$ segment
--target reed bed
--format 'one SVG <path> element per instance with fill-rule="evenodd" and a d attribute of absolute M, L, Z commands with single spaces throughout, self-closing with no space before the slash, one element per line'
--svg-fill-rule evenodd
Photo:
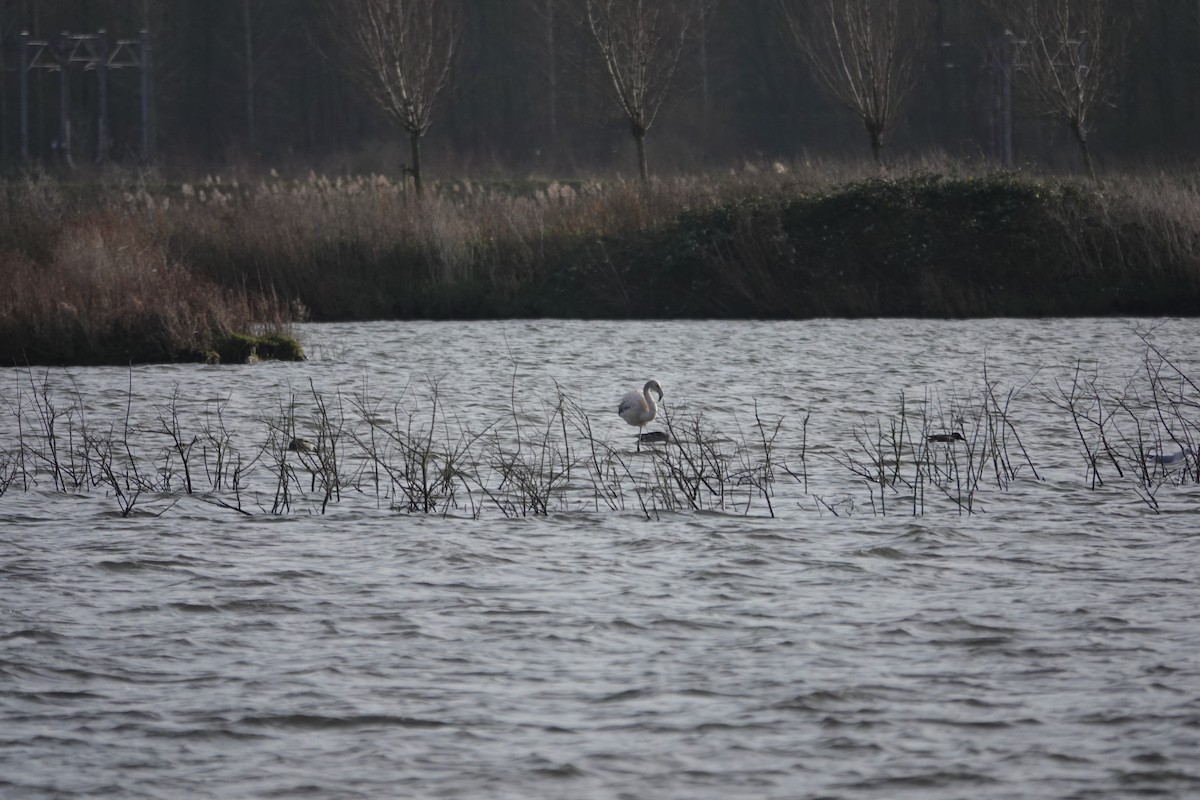
<path fill-rule="evenodd" d="M 57 394 L 50 389 L 49 372 L 28 369 L 14 392 L 0 394 L 0 403 L 10 417 L 13 440 L 0 447 L 0 493 L 41 488 L 72 494 L 103 492 L 123 515 L 162 513 L 185 496 L 244 515 L 324 514 L 347 498 L 404 513 L 478 517 L 491 511 L 512 518 L 586 509 L 633 510 L 648 516 L 689 509 L 749 513 L 758 502 L 770 509 L 772 462 L 770 433 L 763 430 L 759 439 L 736 442 L 714 431 L 701 414 L 680 422 L 664 416 L 673 440 L 669 447 L 633 448 L 602 439 L 585 410 L 560 391 L 553 406 L 531 410 L 514 407 L 510 415 L 473 432 L 446 408 L 437 382 L 407 388 L 396 402 L 372 395 L 367 386 L 352 395 L 322 393 L 311 384 L 307 393 L 288 395 L 252 422 L 259 432 L 247 441 L 230 433 L 228 400 L 209 402 L 200 413 L 182 411 L 177 392 L 148 413 L 134 414 L 135 388 L 130 384 L 121 415 L 98 420 L 79 391 Z"/>
<path fill-rule="evenodd" d="M 126 200 L 111 198 L 94 204 L 68 198 L 56 182 L 31 178 L 6 184 L 0 209 L 0 228 L 6 233 L 0 246 L 0 327 L 0 356 L 10 364 L 86 364 L 216 360 L 233 357 L 229 346 L 236 338 L 289 333 L 290 313 L 272 292 L 249 287 L 245 282 L 220 283 L 170 254 L 149 225 L 126 205 Z"/>
<path fill-rule="evenodd" d="M 1132 377 L 1118 389 L 1100 383 L 1094 369 L 1078 364 L 1069 383 L 1062 380 L 1046 392 L 1048 399 L 1068 415 L 1084 462 L 1083 479 L 1093 490 L 1115 482 L 1131 487 L 1148 507 L 1159 510 L 1158 494 L 1164 487 L 1200 483 L 1200 388 L 1171 358 L 1154 345 L 1151 332 L 1140 333 L 1145 349 L 1142 375 Z"/>
<path fill-rule="evenodd" d="M 1144 312 L 1189 313 L 1200 299 L 1200 192 L 1183 177 L 1135 175 L 1115 178 L 1102 188 L 1078 180 L 1029 173 L 991 172 L 953 162 L 917 162 L 880 179 L 839 164 L 781 164 L 651 182 L 449 182 L 435 186 L 418 202 L 403 183 L 381 176 L 260 180 L 249 184 L 210 178 L 165 194 L 140 191 L 129 201 L 154 221 L 156 239 L 174 256 L 224 286 L 251 284 L 289 299 L 296 310 L 318 319 L 507 317 L 512 316 L 646 317 L 975 316 Z"/>
<path fill-rule="evenodd" d="M 150 173 L 101 172 L 88 184 L 68 184 L 34 173 L 0 182 L 0 279 L 13 288 L 0 301 L 0 354 L 11 363 L 80 364 L 164 360 L 215 352 L 214 342 L 232 332 L 283 331 L 290 321 L 394 318 L 605 317 L 1021 316 L 1118 313 L 1193 314 L 1200 303 L 1200 188 L 1184 172 L 1114 176 L 1103 186 L 1029 172 L 997 172 L 944 160 L 900 166 L 885 177 L 863 173 L 861 165 L 801 162 L 748 165 L 723 173 L 665 178 L 648 183 L 598 180 L 454 181 L 431 186 L 419 200 L 403 181 L 386 176 L 245 176 L 170 183 Z"/>
<path fill-rule="evenodd" d="M 929 389 L 918 403 L 900 393 L 898 412 L 883 418 L 865 419 L 855 426 L 851 436 L 853 446 L 840 449 L 833 459 L 861 482 L 868 492 L 867 506 L 875 515 L 906 514 L 921 516 L 936 503 L 948 503 L 958 514 L 970 514 L 985 510 L 979 499 L 983 489 L 990 487 L 1002 492 L 1020 479 L 1043 479 L 1019 432 L 1012 406 L 1030 386 L 1003 388 L 989 380 L 985 364 L 978 387 L 946 396 Z M 839 508 L 819 499 L 821 506 L 837 515 Z"/>
<path fill-rule="evenodd" d="M 1070 480 L 1088 490 L 1123 491 L 1157 513 L 1163 491 L 1200 482 L 1200 387 L 1146 335 L 1142 371 L 1114 390 L 1080 365 L 1069 381 L 1002 387 L 982 368 L 976 383 L 952 390 L 930 389 L 915 398 L 901 393 L 895 413 L 863 418 L 851 426 L 846 444 L 835 448 L 810 441 L 808 413 L 797 422 L 759 412 L 722 430 L 705 413 L 663 408 L 657 442 L 639 442 L 633 435 L 610 439 L 611 420 L 601 424 L 561 388 L 536 408 L 521 407 L 514 383 L 509 413 L 480 427 L 469 426 L 447 402 L 436 380 L 408 385 L 397 399 L 377 394 L 367 381 L 353 392 L 324 392 L 312 384 L 248 419 L 226 399 L 207 402 L 199 411 L 174 393 L 150 409 L 138 408 L 132 379 L 118 410 L 99 415 L 75 384 L 48 370 L 24 369 L 15 386 L 0 392 L 6 433 L 0 444 L 0 494 L 35 490 L 74 495 L 102 494 L 122 516 L 166 513 L 185 498 L 242 515 L 324 514 L 344 504 L 408 514 L 516 518 L 573 512 L 633 513 L 653 520 L 667 514 L 702 512 L 773 517 L 792 509 L 837 515 L 981 514 L 1013 487 L 1042 484 L 1049 476 L 1023 431 L 1023 406 L 1035 401 L 1057 410 L 1074 437 L 1078 471 Z"/>

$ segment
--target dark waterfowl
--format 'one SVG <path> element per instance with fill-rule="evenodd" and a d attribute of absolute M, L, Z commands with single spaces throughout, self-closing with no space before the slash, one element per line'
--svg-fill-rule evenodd
<path fill-rule="evenodd" d="M 668 433 L 664 431 L 651 431 L 653 432 L 640 433 L 638 438 L 640 443 L 666 443 L 670 442 L 670 437 Z"/>
<path fill-rule="evenodd" d="M 315 453 L 317 449 L 316 445 L 309 440 L 302 438 L 294 438 L 289 442 L 288 451 L 307 453 Z"/>
<path fill-rule="evenodd" d="M 934 443 L 952 443 L 958 441 L 967 441 L 958 431 L 950 433 L 931 434 L 927 437 L 927 441 Z"/>

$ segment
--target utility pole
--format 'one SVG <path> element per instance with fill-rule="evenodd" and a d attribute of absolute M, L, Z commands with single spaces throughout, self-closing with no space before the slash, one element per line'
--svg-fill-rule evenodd
<path fill-rule="evenodd" d="M 55 44 L 53 56 L 58 65 L 59 77 L 59 107 L 60 121 L 59 136 L 56 149 L 63 164 L 74 170 L 74 164 L 71 147 L 70 97 L 68 75 L 68 66 L 71 60 L 69 34 L 64 31 Z"/>
<path fill-rule="evenodd" d="M 151 56 L 150 33 L 144 27 L 140 32 L 138 43 L 138 64 L 140 71 L 141 158 L 143 162 L 149 162 L 151 154 L 150 119 Z"/>
<path fill-rule="evenodd" d="M 255 113 L 255 81 L 253 35 L 253 16 L 251 11 L 250 0 L 243 0 L 242 8 L 243 12 L 244 53 L 245 65 L 245 94 L 248 139 L 251 154 L 256 155 L 257 151 Z"/>
<path fill-rule="evenodd" d="M 1011 32 L 1006 32 L 1005 42 L 1003 46 L 1002 87 L 1002 156 L 1004 166 L 1010 169 L 1013 165 L 1013 113 L 1012 90 L 1012 75 L 1016 62 L 1016 50 L 1017 44 Z"/>
<path fill-rule="evenodd" d="M 108 160 L 112 144 L 108 96 L 108 73 L 110 69 L 137 68 L 141 75 L 141 158 L 148 161 L 150 154 L 149 116 L 150 62 L 150 43 L 148 31 L 143 30 L 138 40 L 118 39 L 112 47 L 105 29 L 95 34 L 71 34 L 65 31 L 52 41 L 32 39 L 26 30 L 18 36 L 19 62 L 21 159 L 25 163 L 31 159 L 29 113 L 31 97 L 30 80 L 34 69 L 59 73 L 59 134 L 55 147 L 66 166 L 74 168 L 70 99 L 70 71 L 73 66 L 82 66 L 84 71 L 94 71 L 97 76 L 99 96 L 96 154 L 97 164 Z"/>
<path fill-rule="evenodd" d="M 99 92 L 99 116 L 97 150 L 95 160 L 98 165 L 107 161 L 111 145 L 111 137 L 109 129 L 108 88 L 108 44 L 106 31 L 102 28 L 98 33 L 98 46 L 97 50 L 99 58 L 96 64 L 97 79 Z"/>
<path fill-rule="evenodd" d="M 1005 30 L 999 40 L 991 45 L 990 70 L 994 77 L 992 87 L 992 102 L 989 111 L 989 123 L 992 157 L 996 159 L 1006 168 L 1012 168 L 1014 161 L 1013 130 L 1014 126 L 1013 91 L 1013 77 L 1015 70 L 1019 68 L 1019 47 L 1025 43 L 1017 39 L 1011 31 Z"/>
<path fill-rule="evenodd" d="M 29 33 L 24 31 L 19 36 L 19 49 L 20 65 L 19 82 L 20 104 L 19 119 L 21 150 L 21 162 L 28 162 L 30 156 L 29 149 Z"/>

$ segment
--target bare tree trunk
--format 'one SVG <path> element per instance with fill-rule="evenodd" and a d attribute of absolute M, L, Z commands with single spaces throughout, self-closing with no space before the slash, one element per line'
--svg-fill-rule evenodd
<path fill-rule="evenodd" d="M 413 178 L 414 189 L 417 195 L 421 195 L 423 187 L 421 165 L 421 133 L 418 131 L 410 131 L 410 146 L 412 163 L 409 169 L 409 171 Z"/>
<path fill-rule="evenodd" d="M 1098 178 L 1087 139 L 1087 134 L 1078 122 L 1072 122 L 1070 127 L 1079 147 L 1085 168 L 1090 178 L 1094 182 L 1098 182 Z"/>
<path fill-rule="evenodd" d="M 645 138 L 646 138 L 646 131 L 634 128 L 633 133 L 636 143 L 639 173 L 640 179 L 644 182 L 648 181 L 648 167 Z"/>
<path fill-rule="evenodd" d="M 883 157 L 883 149 L 884 145 L 882 132 L 877 129 L 867 126 L 867 131 L 869 136 L 871 149 L 874 162 L 881 172 L 886 170 L 885 163 Z"/>

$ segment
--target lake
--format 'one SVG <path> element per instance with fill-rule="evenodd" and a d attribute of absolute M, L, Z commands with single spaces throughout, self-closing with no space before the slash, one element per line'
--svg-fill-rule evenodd
<path fill-rule="evenodd" d="M 185 365 L 0 371 L 0 796 L 16 798 L 947 798 L 1185 798 L 1200 795 L 1200 498 L 1194 443 L 1200 430 L 1200 345 L 1194 320 L 1062 320 L 718 322 L 408 322 L 298 326 L 310 361 L 217 367 Z M 615 412 L 618 398 L 655 378 L 665 390 L 659 416 L 647 429 L 668 431 L 672 442 L 642 445 Z"/>

